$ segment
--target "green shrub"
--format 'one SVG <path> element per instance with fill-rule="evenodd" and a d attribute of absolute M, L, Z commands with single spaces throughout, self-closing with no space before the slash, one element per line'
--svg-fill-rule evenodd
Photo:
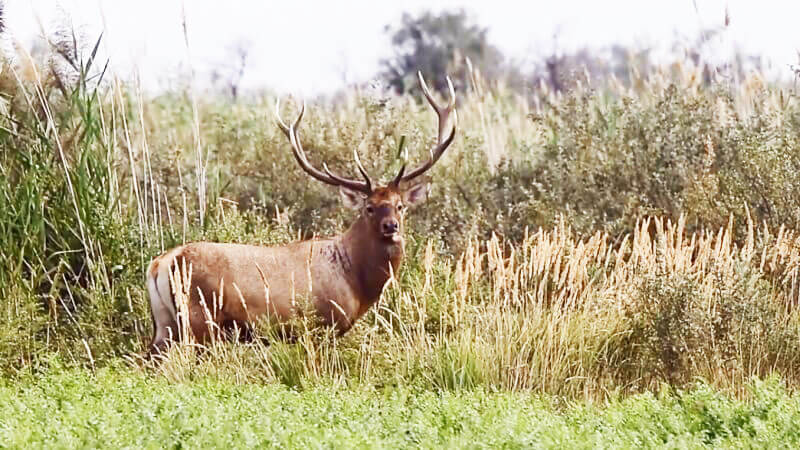
<path fill-rule="evenodd" d="M 769 293 L 770 287 L 749 268 L 742 267 L 735 280 L 719 276 L 712 287 L 709 295 L 692 279 L 680 274 L 656 274 L 642 279 L 632 300 L 624 305 L 624 316 L 630 329 L 620 349 L 625 355 L 622 370 L 637 374 L 626 373 L 625 378 L 642 377 L 659 380 L 675 385 L 684 385 L 691 381 L 698 368 L 707 368 L 711 373 L 718 372 L 730 375 L 749 369 L 764 377 L 776 369 L 787 375 L 797 373 L 794 356 L 800 349 L 800 330 L 794 320 L 786 314 L 785 305 L 776 304 Z"/>

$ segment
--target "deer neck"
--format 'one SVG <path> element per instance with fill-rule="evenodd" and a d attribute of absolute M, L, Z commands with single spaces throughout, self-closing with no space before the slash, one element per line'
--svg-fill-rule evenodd
<path fill-rule="evenodd" d="M 387 281 L 399 269 L 404 253 L 404 239 L 394 242 L 388 241 L 377 235 L 370 228 L 365 218 L 359 217 L 344 234 L 340 236 L 336 243 L 349 261 L 349 268 L 345 267 L 345 271 L 350 279 L 351 284 L 357 292 L 361 300 L 370 304 L 378 300 Z"/>

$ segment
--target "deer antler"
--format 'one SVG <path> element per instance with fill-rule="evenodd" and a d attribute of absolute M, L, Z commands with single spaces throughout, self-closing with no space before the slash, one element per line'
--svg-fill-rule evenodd
<path fill-rule="evenodd" d="M 280 118 L 280 98 L 277 99 L 275 112 L 276 123 L 290 141 L 295 159 L 304 171 L 314 178 L 325 183 L 336 186 L 342 186 L 352 190 L 362 192 L 369 195 L 372 191 L 372 183 L 358 156 L 357 150 L 354 149 L 354 158 L 358 169 L 365 181 L 361 181 L 348 179 L 335 174 L 330 171 L 326 163 L 323 163 L 323 172 L 312 166 L 308 160 L 297 133 L 297 129 L 305 110 L 305 103 L 304 101 L 298 116 L 292 125 L 288 125 Z"/>
<path fill-rule="evenodd" d="M 421 89 L 427 100 L 438 116 L 438 134 L 437 145 L 430 153 L 430 158 L 427 162 L 405 174 L 405 163 L 391 183 L 395 186 L 398 186 L 400 182 L 408 181 L 421 175 L 431 168 L 439 159 L 452 142 L 455 136 L 457 127 L 457 114 L 455 108 L 455 91 L 451 79 L 447 76 L 447 81 L 450 97 L 448 104 L 444 107 L 440 106 L 433 98 L 423 77 L 420 71 L 418 77 Z M 452 130 L 448 136 L 444 139 L 444 134 L 447 121 L 451 113 L 453 114 L 453 125 Z"/>

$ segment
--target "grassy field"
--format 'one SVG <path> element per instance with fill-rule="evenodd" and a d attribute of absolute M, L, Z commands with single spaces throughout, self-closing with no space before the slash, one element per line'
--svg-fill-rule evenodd
<path fill-rule="evenodd" d="M 703 448 L 796 447 L 800 441 L 800 434 L 795 425 L 800 418 L 800 398 L 786 391 L 777 380 L 749 384 L 748 400 L 734 400 L 700 384 L 688 391 L 641 394 L 624 399 L 614 399 L 603 405 L 560 404 L 526 393 L 494 392 L 481 389 L 457 392 L 421 390 L 400 386 L 389 389 L 372 389 L 322 385 L 301 392 L 278 384 L 239 385 L 201 377 L 190 382 L 174 383 L 123 368 L 107 368 L 92 374 L 79 370 L 52 369 L 46 373 L 0 384 L 0 444 L 5 448 L 107 448 L 111 447 L 162 448 L 246 448 L 261 447 L 300 448 L 413 448 L 425 447 L 464 448 L 532 447 L 541 448 L 647 448 L 658 447 Z"/>
<path fill-rule="evenodd" d="M 75 58 L 77 73 L 65 75 L 21 56 L 22 65 L 5 63 L 0 78 L 0 369 L 2 388 L 0 445 L 94 446 L 100 442 L 136 446 L 189 445 L 232 439 L 242 446 L 268 438 L 298 446 L 347 435 L 345 444 L 518 445 L 765 445 L 796 441 L 790 426 L 797 413 L 796 389 L 800 383 L 800 235 L 800 108 L 793 88 L 766 83 L 757 73 L 737 83 L 703 83 L 696 66 L 675 67 L 635 77 L 630 86 L 581 84 L 570 93 L 552 93 L 543 88 L 522 95 L 497 82 L 458 93 L 460 134 L 431 174 L 434 185 L 430 200 L 411 214 L 407 261 L 376 306 L 341 340 L 309 326 L 294 343 L 213 344 L 201 350 L 178 345 L 158 364 L 140 359 L 152 331 L 143 274 L 150 259 L 171 246 L 194 240 L 271 244 L 340 231 L 352 217 L 338 205 L 336 193 L 302 174 L 271 117 L 275 96 L 265 92 L 237 102 L 187 89 L 149 97 L 116 79 L 99 83 L 89 58 Z M 423 158 L 435 135 L 433 113 L 418 99 L 354 88 L 333 98 L 311 99 L 301 133 L 311 159 L 352 174 L 351 149 L 357 148 L 371 173 L 396 173 L 404 144 L 414 162 Z"/>

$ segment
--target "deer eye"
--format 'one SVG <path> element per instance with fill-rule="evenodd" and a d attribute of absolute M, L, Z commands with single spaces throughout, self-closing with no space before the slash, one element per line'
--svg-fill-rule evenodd
<path fill-rule="evenodd" d="M 405 205 L 401 203 L 396 206 L 398 207 L 396 207 L 399 212 L 401 212 L 405 209 Z"/>
<path fill-rule="evenodd" d="M 370 205 L 366 206 L 365 210 L 368 215 L 373 215 L 374 213 L 374 207 Z"/>

